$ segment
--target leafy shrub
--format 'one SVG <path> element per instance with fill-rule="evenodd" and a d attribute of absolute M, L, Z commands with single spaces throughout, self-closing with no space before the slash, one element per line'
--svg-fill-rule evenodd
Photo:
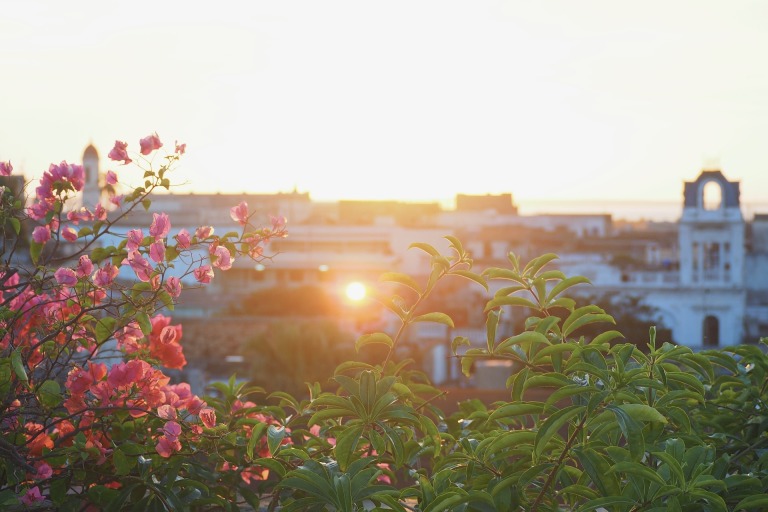
<path fill-rule="evenodd" d="M 656 343 L 655 329 L 650 328 L 647 352 L 621 340 L 610 315 L 596 305 L 579 306 L 566 292 L 587 281 L 550 268 L 556 256 L 546 254 L 524 264 L 511 253 L 508 267 L 473 271 L 471 258 L 453 236 L 448 256 L 421 242 L 412 247 L 428 254 L 432 264 L 426 283 L 393 271 L 381 277 L 408 292 L 379 300 L 400 321 L 397 331 L 365 334 L 354 343 L 357 351 L 384 350 L 379 362 L 346 361 L 336 368 L 330 389 L 310 383 L 307 398 L 298 399 L 282 390 L 270 394 L 234 379 L 214 385 L 216 397 L 196 398 L 185 384 L 171 384 L 163 369 L 184 366 L 179 327 L 157 311 L 173 308 L 184 275 L 204 285 L 236 257 L 260 258 L 263 240 L 284 234 L 281 220 L 269 228 L 254 228 L 245 203 L 230 211 L 239 229 L 219 237 L 206 227 L 170 238 L 170 218 L 157 214 L 148 232 L 119 233 L 114 222 L 138 206 L 148 207 L 151 191 L 171 186 L 166 175 L 183 150 L 178 148 L 158 170 L 144 169 L 143 183 L 126 196 L 111 198 L 120 209 L 111 220 L 100 207 L 67 213 L 64 205 L 82 186 L 82 169 L 65 163 L 52 169 L 28 209 L 9 188 L 2 195 L 3 252 L 0 363 L 0 506 L 5 509 L 116 510 L 236 510 L 244 506 L 286 511 L 375 509 L 408 511 L 577 510 L 642 511 L 757 510 L 768 508 L 766 376 L 768 361 L 761 347 L 747 346 L 695 353 L 687 347 Z M 507 383 L 511 399 L 490 405 L 474 400 L 461 403 L 457 413 L 446 415 L 434 403 L 443 393 L 409 362 L 404 349 L 410 327 L 426 321 L 453 327 L 450 315 L 430 309 L 430 295 L 443 279 L 467 279 L 490 294 L 485 303 L 486 339 L 455 338 L 451 349 L 468 376 L 477 360 L 499 359 L 513 362 L 516 370 Z M 522 331 L 510 337 L 496 336 L 501 315 L 511 307 L 531 313 Z M 28 216 L 35 222 L 27 260 L 17 252 Z M 142 156 L 150 155 L 162 145 L 156 135 L 141 140 Z M 115 338 L 119 359 L 110 366 L 99 361 Z M 131 161 L 120 141 L 109 155 L 119 161 Z M 120 266 L 136 275 L 131 283 L 116 278 Z"/>

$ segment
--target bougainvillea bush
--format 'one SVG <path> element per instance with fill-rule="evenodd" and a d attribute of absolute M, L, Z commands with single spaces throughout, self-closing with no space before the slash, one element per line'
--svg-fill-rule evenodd
<path fill-rule="evenodd" d="M 365 334 L 356 341 L 356 350 L 385 349 L 378 364 L 347 361 L 325 382 L 308 384 L 308 395 L 298 398 L 284 392 L 266 394 L 235 379 L 213 385 L 211 397 L 196 397 L 186 383 L 172 383 L 166 371 L 184 367 L 182 328 L 170 319 L 174 305 L 187 286 L 204 286 L 239 258 L 262 259 L 264 241 L 285 234 L 284 220 L 275 218 L 268 227 L 256 227 L 246 204 L 232 206 L 233 231 L 220 235 L 204 225 L 193 232 L 174 228 L 168 215 L 155 212 L 151 225 L 123 232 L 114 225 L 136 208 L 151 208 L 151 192 L 172 185 L 167 176 L 186 148 L 180 144 L 163 157 L 161 140 L 154 134 L 141 140 L 138 155 L 130 154 L 126 143 L 118 141 L 109 155 L 113 161 L 140 165 L 106 173 L 111 192 L 109 212 L 103 205 L 68 206 L 85 181 L 81 166 L 64 163 L 50 167 L 28 206 L 11 187 L 2 191 L 3 267 L 0 271 L 0 401 L 0 510 L 250 510 L 549 511 L 768 510 L 768 359 L 759 344 L 701 352 L 659 341 L 651 327 L 646 350 L 638 350 L 639 340 L 623 340 L 610 315 L 595 305 L 578 307 L 566 292 L 587 280 L 551 269 L 555 255 L 547 254 L 524 264 L 512 253 L 506 268 L 473 269 L 471 256 L 453 236 L 449 255 L 417 242 L 411 249 L 428 253 L 432 263 L 425 282 L 391 271 L 381 278 L 404 292 L 377 298 L 400 321 L 397 331 Z M 447 416 L 436 405 L 444 394 L 413 366 L 403 349 L 414 326 L 424 321 L 453 326 L 450 316 L 428 309 L 429 297 L 443 280 L 464 279 L 487 291 L 485 339 L 454 338 L 451 348 L 467 377 L 479 359 L 511 360 L 515 370 L 507 382 L 509 400 L 492 404 L 471 400 L 460 404 L 458 412 Z M 522 308 L 528 315 L 524 330 L 510 337 L 499 336 L 500 317 L 511 308 Z M 11 174 L 10 163 L 1 163 L 0 173 Z M 131 192 L 117 196 L 118 184 Z"/>

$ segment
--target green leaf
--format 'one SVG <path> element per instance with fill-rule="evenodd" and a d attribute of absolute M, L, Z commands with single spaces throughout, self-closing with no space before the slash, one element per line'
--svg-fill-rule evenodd
<path fill-rule="evenodd" d="M 38 389 L 38 398 L 41 404 L 46 407 L 55 407 L 61 403 L 62 399 L 60 386 L 58 382 L 53 380 L 47 380 L 42 383 Z"/>
<path fill-rule="evenodd" d="M 523 270 L 523 274 L 530 274 L 534 275 L 542 268 L 547 264 L 552 261 L 559 258 L 556 254 L 552 253 L 547 253 L 543 255 L 533 259 L 527 263 Z"/>
<path fill-rule="evenodd" d="M 646 421 L 657 421 L 666 424 L 667 420 L 659 411 L 652 407 L 644 404 L 622 404 L 614 406 L 626 412 L 629 416 L 635 420 Z"/>
<path fill-rule="evenodd" d="M 481 275 L 467 270 L 458 269 L 450 272 L 450 275 L 457 275 L 465 278 L 475 282 L 480 285 L 487 290 L 489 289 L 487 282 L 483 279 Z"/>
<path fill-rule="evenodd" d="M 285 427 L 280 426 L 270 425 L 267 430 L 267 442 L 268 448 L 273 457 L 276 455 L 282 442 L 286 435 L 286 431 Z"/>
<path fill-rule="evenodd" d="M 486 312 L 492 309 L 502 306 L 511 306 L 526 307 L 533 310 L 538 310 L 539 306 L 528 299 L 522 297 L 512 296 L 501 296 L 499 297 L 495 297 L 486 304 L 485 310 Z"/>
<path fill-rule="evenodd" d="M 630 507 L 636 504 L 635 500 L 631 498 L 619 496 L 611 496 L 607 497 L 603 497 L 588 501 L 578 508 L 578 512 L 585 512 L 598 509 L 607 510 L 613 506 L 620 505 L 625 505 Z"/>
<path fill-rule="evenodd" d="M 116 448 L 113 453 L 113 463 L 115 467 L 117 475 L 126 475 L 130 473 L 131 469 L 135 463 L 135 459 L 129 458 L 120 448 Z"/>
<path fill-rule="evenodd" d="M 334 448 L 334 453 L 339 464 L 340 471 L 346 471 L 353 458 L 364 428 L 364 425 L 356 425 L 345 428 L 336 438 L 336 445 Z"/>
<path fill-rule="evenodd" d="M 736 506 L 733 510 L 736 511 L 744 509 L 757 509 L 768 510 L 768 494 L 757 494 L 759 495 L 750 496 L 741 500 Z"/>
<path fill-rule="evenodd" d="M 367 334 L 362 336 L 358 338 L 355 344 L 356 351 L 359 351 L 361 347 L 366 345 L 373 344 L 381 344 L 385 345 L 389 348 L 393 348 L 393 342 L 392 338 L 388 335 L 384 333 L 378 332 L 379 333 Z"/>
<path fill-rule="evenodd" d="M 30 256 L 32 261 L 34 265 L 37 265 L 40 256 L 42 252 L 43 246 L 44 245 L 30 240 Z"/>
<path fill-rule="evenodd" d="M 16 235 L 19 235 L 21 228 L 21 223 L 19 219 L 14 217 L 13 217 L 8 220 L 11 224 Z"/>
<path fill-rule="evenodd" d="M 249 459 L 253 460 L 254 452 L 256 445 L 260 443 L 263 434 L 267 427 L 266 423 L 260 423 L 252 426 L 251 435 L 248 442 L 246 449 L 246 453 Z"/>
<path fill-rule="evenodd" d="M 566 278 L 552 288 L 547 296 L 546 301 L 548 303 L 552 301 L 556 297 L 567 289 L 579 284 L 592 284 L 586 277 L 580 276 L 576 276 L 574 277 Z"/>
<path fill-rule="evenodd" d="M 388 272 L 381 275 L 379 279 L 380 281 L 391 282 L 397 283 L 410 288 L 419 294 L 423 293 L 419 285 L 412 277 L 408 275 L 403 273 L 392 272 Z"/>
<path fill-rule="evenodd" d="M 616 464 L 611 468 L 611 472 L 625 474 L 644 479 L 658 484 L 663 486 L 667 483 L 656 471 L 638 462 L 623 461 Z"/>
<path fill-rule="evenodd" d="M 27 373 L 23 363 L 21 351 L 18 347 L 11 352 L 11 365 L 17 377 L 21 382 L 26 383 L 29 381 Z"/>
<path fill-rule="evenodd" d="M 447 235 L 443 237 L 450 242 L 450 246 L 455 249 L 459 256 L 464 256 L 465 252 L 461 243 L 459 239 L 451 235 Z"/>
<path fill-rule="evenodd" d="M 152 327 L 150 318 L 148 314 L 142 311 L 143 312 L 139 312 L 134 316 L 139 325 L 141 330 L 144 335 L 148 335 L 152 332 Z"/>
<path fill-rule="evenodd" d="M 548 441 L 569 421 L 584 411 L 586 407 L 582 405 L 573 405 L 562 409 L 549 416 L 546 421 L 542 424 L 537 433 L 534 445 L 534 451 L 535 459 L 538 460 L 543 452 Z"/>
<path fill-rule="evenodd" d="M 467 338 L 462 336 L 458 336 L 453 339 L 451 346 L 452 354 L 456 354 L 459 347 L 462 346 L 471 346 L 471 341 Z"/>
<path fill-rule="evenodd" d="M 95 326 L 94 331 L 97 343 L 101 344 L 107 340 L 113 335 L 115 331 L 116 319 L 111 317 L 105 317 L 98 320 Z"/>
<path fill-rule="evenodd" d="M 499 343 L 494 349 L 494 353 L 503 353 L 508 352 L 513 349 L 514 346 L 527 347 L 534 346 L 539 344 L 550 345 L 550 343 L 546 336 L 538 332 L 532 331 L 526 331 L 524 332 L 506 339 Z"/>
<path fill-rule="evenodd" d="M 420 315 L 412 319 L 412 322 L 432 322 L 442 324 L 454 329 L 454 324 L 452 319 L 447 314 L 439 312 L 432 312 Z"/>
<path fill-rule="evenodd" d="M 409 248 L 416 248 L 421 250 L 434 257 L 441 255 L 434 247 L 429 244 L 417 242 L 414 243 L 410 244 Z"/>

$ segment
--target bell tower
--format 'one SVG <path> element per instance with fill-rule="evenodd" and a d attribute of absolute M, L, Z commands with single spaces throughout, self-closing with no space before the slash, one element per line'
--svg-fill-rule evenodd
<path fill-rule="evenodd" d="M 101 201 L 103 183 L 104 179 L 99 169 L 99 156 L 95 147 L 91 143 L 85 150 L 83 154 L 83 165 L 85 176 L 85 184 L 83 190 L 83 206 L 92 210 L 97 203 Z"/>

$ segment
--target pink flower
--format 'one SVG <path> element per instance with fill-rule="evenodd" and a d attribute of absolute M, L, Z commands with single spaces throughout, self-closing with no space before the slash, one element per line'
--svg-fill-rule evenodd
<path fill-rule="evenodd" d="M 94 212 L 94 218 L 98 220 L 106 220 L 107 214 L 106 210 L 103 205 L 102 206 L 99 202 L 95 207 Z"/>
<path fill-rule="evenodd" d="M 175 342 L 177 338 L 177 330 L 175 326 L 167 326 L 162 329 L 159 339 L 159 342 L 165 345 Z"/>
<path fill-rule="evenodd" d="M 73 269 L 61 267 L 53 274 L 56 280 L 60 285 L 65 286 L 71 287 L 77 285 L 77 278 Z"/>
<path fill-rule="evenodd" d="M 222 246 L 217 246 L 213 254 L 215 258 L 213 264 L 214 267 L 219 268 L 224 271 L 228 270 L 232 267 L 233 261 L 230 251 L 226 247 Z"/>
<path fill-rule="evenodd" d="M 4 162 L 0 161 L 0 176 L 10 176 L 11 172 L 12 172 L 13 168 L 10 161 L 6 162 Z"/>
<path fill-rule="evenodd" d="M 214 409 L 209 407 L 203 407 L 199 412 L 199 416 L 203 424 L 208 428 L 214 428 L 216 424 L 216 414 Z"/>
<path fill-rule="evenodd" d="M 78 266 L 76 272 L 77 277 L 82 278 L 90 275 L 93 271 L 94 266 L 88 255 L 84 255 L 79 258 Z"/>
<path fill-rule="evenodd" d="M 127 143 L 116 140 L 113 149 L 109 152 L 108 156 L 111 160 L 120 161 L 122 160 L 125 165 L 132 162 L 127 153 Z"/>
<path fill-rule="evenodd" d="M 143 241 L 143 233 L 141 229 L 133 229 L 128 231 L 127 236 L 127 243 L 126 247 L 129 253 L 137 251 Z"/>
<path fill-rule="evenodd" d="M 25 494 L 21 499 L 22 504 L 26 506 L 31 506 L 39 502 L 43 501 L 43 497 L 38 487 L 36 486 L 27 490 Z"/>
<path fill-rule="evenodd" d="M 182 155 L 184 154 L 186 149 L 186 143 L 180 144 L 177 142 L 179 141 L 175 141 L 175 153 Z"/>
<path fill-rule="evenodd" d="M 52 476 L 53 472 L 51 466 L 44 462 L 42 462 L 35 466 L 37 471 L 34 479 L 43 480 L 47 479 Z"/>
<path fill-rule="evenodd" d="M 140 140 L 140 151 L 142 155 L 149 155 L 153 151 L 158 149 L 162 147 L 163 145 L 158 136 L 156 132 Z"/>
<path fill-rule="evenodd" d="M 163 238 L 167 236 L 170 230 L 171 226 L 170 221 L 167 214 L 163 213 L 159 214 L 153 212 L 153 220 L 150 227 L 150 235 L 156 238 Z"/>
<path fill-rule="evenodd" d="M 109 170 L 106 174 L 106 183 L 109 185 L 116 185 L 118 181 L 116 173 L 113 171 Z"/>
<path fill-rule="evenodd" d="M 179 297 L 182 289 L 182 285 L 180 279 L 176 277 L 170 277 L 165 281 L 164 287 L 169 294 L 173 297 Z"/>
<path fill-rule="evenodd" d="M 125 363 L 118 363 L 112 366 L 109 372 L 107 379 L 108 384 L 114 389 L 121 388 L 125 388 L 139 382 L 145 375 L 147 366 L 145 362 L 138 360 L 132 360 Z"/>
<path fill-rule="evenodd" d="M 161 263 L 165 258 L 165 246 L 163 240 L 157 240 L 150 245 L 150 249 L 149 253 L 152 260 L 157 263 Z"/>
<path fill-rule="evenodd" d="M 129 264 L 136 274 L 139 279 L 144 282 L 149 282 L 153 268 L 147 260 L 137 252 L 132 252 L 127 259 Z"/>
<path fill-rule="evenodd" d="M 202 226 L 198 227 L 195 233 L 195 237 L 199 240 L 207 239 L 209 237 L 214 234 L 214 228 L 211 226 Z"/>
<path fill-rule="evenodd" d="M 170 420 L 177 420 L 177 412 L 175 408 L 171 405 L 166 404 L 158 407 L 157 412 L 158 416 L 163 419 Z"/>
<path fill-rule="evenodd" d="M 186 229 L 182 229 L 176 236 L 177 243 L 179 249 L 186 249 L 190 247 L 191 242 L 191 238 L 189 233 Z"/>
<path fill-rule="evenodd" d="M 32 237 L 34 241 L 39 244 L 43 244 L 50 240 L 51 236 L 50 229 L 46 226 L 37 226 L 33 231 Z"/>
<path fill-rule="evenodd" d="M 197 281 L 203 284 L 209 283 L 214 276 L 213 270 L 210 265 L 202 265 L 198 268 L 194 269 L 193 273 Z"/>
<path fill-rule="evenodd" d="M 68 226 L 62 230 L 61 235 L 64 239 L 70 242 L 74 242 L 76 241 L 78 237 L 78 233 L 72 227 Z"/>
<path fill-rule="evenodd" d="M 248 223 L 248 206 L 246 202 L 242 201 L 237 206 L 230 208 L 230 215 L 233 220 L 244 226 Z"/>
<path fill-rule="evenodd" d="M 119 273 L 119 269 L 108 262 L 101 268 L 97 270 L 94 276 L 94 285 L 101 287 L 106 287 L 112 284 L 112 283 Z"/>
<path fill-rule="evenodd" d="M 158 438 L 158 442 L 156 446 L 156 450 L 158 454 L 165 458 L 170 457 L 173 453 L 181 450 L 181 445 L 178 439 L 171 439 L 164 435 L 163 435 Z"/>
<path fill-rule="evenodd" d="M 121 207 L 122 201 L 124 197 L 123 195 L 113 195 L 109 197 L 110 204 L 111 203 L 117 207 Z"/>
<path fill-rule="evenodd" d="M 283 231 L 288 220 L 283 216 L 270 216 L 273 230 L 278 232 Z"/>
<path fill-rule="evenodd" d="M 162 430 L 163 434 L 170 439 L 177 439 L 181 433 L 181 426 L 177 422 L 173 421 L 167 421 L 164 426 Z"/>

